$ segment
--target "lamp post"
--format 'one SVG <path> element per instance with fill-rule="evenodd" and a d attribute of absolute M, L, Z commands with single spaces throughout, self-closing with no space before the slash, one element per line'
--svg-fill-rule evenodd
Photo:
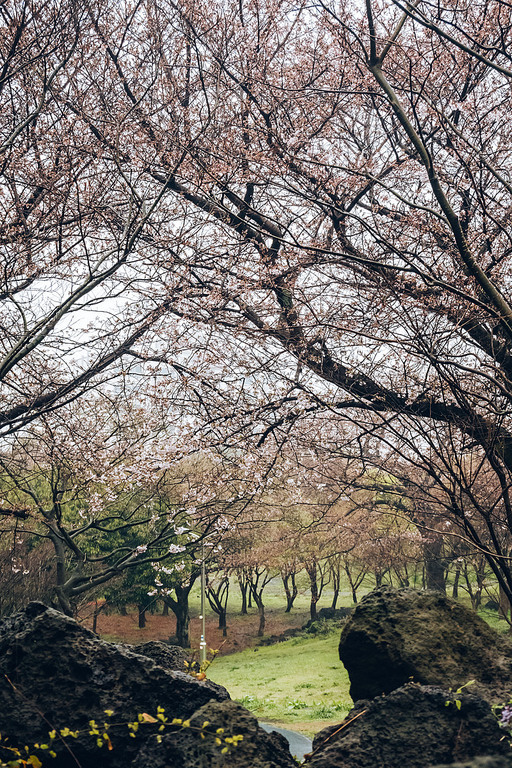
<path fill-rule="evenodd" d="M 204 539 L 203 538 L 202 547 L 201 580 L 201 613 L 200 618 L 202 623 L 201 628 L 200 651 L 200 664 L 202 665 L 206 660 L 206 631 L 205 608 L 206 586 L 205 555 Z"/>

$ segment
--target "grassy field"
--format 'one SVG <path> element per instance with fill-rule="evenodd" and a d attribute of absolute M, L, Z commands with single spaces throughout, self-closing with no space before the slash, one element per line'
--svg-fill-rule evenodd
<path fill-rule="evenodd" d="M 310 735 L 326 725 L 341 721 L 352 705 L 349 693 L 349 681 L 347 673 L 338 657 L 339 628 L 332 628 L 328 635 L 317 637 L 301 636 L 276 645 L 251 648 L 238 653 L 221 656 L 215 660 L 209 671 L 209 678 L 227 687 L 233 699 L 241 702 L 261 720 L 276 723 Z M 479 613 L 483 619 L 499 632 L 510 632 L 507 622 L 499 618 L 496 611 L 482 609 Z M 282 593 L 277 583 L 273 589 L 268 589 L 267 602 L 270 617 L 278 611 L 283 601 Z M 305 588 L 295 603 L 294 612 L 300 614 L 307 621 L 308 596 Z M 351 605 L 351 600 L 348 592 L 341 595 L 339 605 Z M 470 607 L 470 600 L 462 594 L 461 602 Z M 361 596 L 374 586 L 369 584 L 361 592 Z M 321 604 L 328 605 L 328 593 Z"/>
<path fill-rule="evenodd" d="M 240 592 L 233 583 L 228 606 L 228 638 L 226 643 L 218 629 L 215 615 L 207 608 L 207 643 L 209 647 L 220 648 L 220 653 L 207 673 L 209 677 L 227 688 L 233 699 L 240 701 L 262 721 L 273 722 L 311 736 L 326 725 L 340 722 L 351 707 L 348 676 L 338 657 L 339 628 L 332 628 L 328 634 L 313 637 L 304 632 L 298 637 L 271 646 L 258 646 L 259 640 L 256 636 L 258 621 L 257 610 L 253 607 L 246 616 L 240 615 Z M 284 613 L 285 600 L 280 580 L 272 581 L 265 591 L 267 620 L 266 635 L 281 634 L 285 629 L 301 627 L 309 619 L 309 592 L 307 582 L 301 575 L 299 594 L 291 613 Z M 100 616 L 99 631 L 105 638 L 130 642 L 142 642 L 152 639 L 166 639 L 174 632 L 175 618 L 149 614 L 147 627 L 141 630 L 137 626 L 136 616 Z M 201 628 L 199 618 L 200 602 L 199 585 L 192 592 L 190 603 L 192 648 L 198 648 Z M 479 613 L 493 628 L 501 632 L 510 631 L 507 623 L 498 617 L 496 611 L 483 610 Z M 343 589 L 338 605 L 351 606 L 351 596 L 348 589 Z M 333 594 L 326 590 L 318 607 L 329 606 Z M 360 591 L 359 598 L 374 587 L 370 579 Z M 461 602 L 470 607 L 468 597 L 462 594 Z"/>
<path fill-rule="evenodd" d="M 252 646 L 240 652 L 223 655 L 223 649 L 210 668 L 208 674 L 209 678 L 225 686 L 233 699 L 238 700 L 261 720 L 281 725 L 311 736 L 327 725 L 341 721 L 352 706 L 350 697 L 348 676 L 338 657 L 339 628 L 331 628 L 330 634 L 318 636 L 303 635 L 271 646 L 257 646 L 257 637 L 253 638 Z M 285 622 L 282 627 L 304 625 L 309 618 L 309 591 L 307 581 L 302 573 L 299 577 L 299 592 L 291 614 L 284 614 L 285 600 L 281 582 L 277 579 L 269 584 L 265 592 L 265 602 L 268 619 L 267 635 L 282 628 L 273 628 L 276 619 Z M 250 609 L 248 618 L 239 616 L 240 591 L 235 587 L 231 592 L 228 610 L 228 621 L 234 631 L 246 621 L 256 620 L 256 609 Z M 348 587 L 340 596 L 338 604 L 348 606 L 352 604 Z M 332 592 L 326 589 L 318 607 L 328 606 L 332 599 Z M 199 594 L 192 596 L 191 609 L 198 608 Z M 374 587 L 370 582 L 361 589 L 361 596 Z"/>
<path fill-rule="evenodd" d="M 325 725 L 342 720 L 352 705 L 350 697 L 348 676 L 338 657 L 339 630 L 335 629 L 326 635 L 309 637 L 303 636 L 270 646 L 259 647 L 216 659 L 209 670 L 209 678 L 225 686 L 233 698 L 248 708 L 261 720 L 278 724 L 312 735 Z"/>

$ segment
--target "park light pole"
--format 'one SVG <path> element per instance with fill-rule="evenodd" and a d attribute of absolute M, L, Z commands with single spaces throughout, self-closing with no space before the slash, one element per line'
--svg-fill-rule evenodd
<path fill-rule="evenodd" d="M 203 665 L 206 660 L 206 630 L 205 609 L 206 587 L 205 553 L 204 538 L 202 542 L 201 573 L 201 613 L 200 618 L 202 623 L 201 626 L 200 653 L 200 664 Z"/>

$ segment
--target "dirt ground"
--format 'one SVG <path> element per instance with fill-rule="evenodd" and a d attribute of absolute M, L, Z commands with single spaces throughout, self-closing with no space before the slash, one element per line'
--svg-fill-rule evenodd
<path fill-rule="evenodd" d="M 168 616 L 147 613 L 147 626 L 141 630 L 138 626 L 138 614 L 134 611 L 125 616 L 114 613 L 99 613 L 97 624 L 97 632 L 104 640 L 137 644 L 153 640 L 167 640 L 175 634 L 176 621 L 172 613 Z M 222 655 L 243 650 L 256 644 L 259 618 L 255 612 L 247 615 L 234 614 L 228 617 L 227 637 L 223 637 L 222 631 L 218 629 L 216 617 L 207 617 L 206 628 L 206 639 L 208 648 L 221 649 Z M 265 635 L 278 635 L 288 628 L 300 628 L 308 619 L 307 613 L 286 614 L 281 611 L 268 610 L 266 614 Z M 190 623 L 190 631 L 191 647 L 197 649 L 200 641 L 201 625 L 199 618 L 193 617 Z M 83 607 L 79 619 L 85 626 L 92 628 L 93 605 Z"/>

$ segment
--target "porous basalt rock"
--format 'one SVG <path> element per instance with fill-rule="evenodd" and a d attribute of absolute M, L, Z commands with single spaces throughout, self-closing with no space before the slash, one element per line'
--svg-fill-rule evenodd
<path fill-rule="evenodd" d="M 54 728 L 78 729 L 82 733 L 77 741 L 69 740 L 69 745 L 82 768 L 99 765 L 125 768 L 155 726 L 140 726 L 136 739 L 131 739 L 126 725 L 113 728 L 110 733 L 115 749 L 98 754 L 95 739 L 89 735 L 88 722 L 93 718 L 101 725 L 106 719 L 105 710 L 114 710 L 113 722 L 122 723 L 136 719 L 139 713 L 155 714 L 157 706 L 164 707 L 168 715 L 186 719 L 210 700 L 223 701 L 230 697 L 225 689 L 208 681 L 198 681 L 182 672 L 165 669 L 147 656 L 142 656 L 120 646 L 105 642 L 70 618 L 39 603 L 30 603 L 26 610 L 0 621 L 0 732 L 14 744 L 31 744 L 48 741 L 48 731 Z M 58 740 L 55 749 L 58 755 L 51 765 L 69 767 L 74 760 Z"/>
<path fill-rule="evenodd" d="M 190 720 L 190 727 L 164 736 L 159 744 L 155 736 L 146 744 L 132 764 L 131 768 L 200 768 L 281 768 L 297 768 L 297 764 L 290 754 L 286 738 L 275 732 L 267 733 L 259 726 L 255 717 L 239 704 L 231 701 L 210 701 L 198 710 Z M 227 746 L 225 739 L 242 735 L 243 739 L 236 748 Z M 227 747 L 229 751 L 226 755 L 221 751 Z M 203 729 L 204 722 L 209 724 Z"/>
<path fill-rule="evenodd" d="M 342 630 L 339 647 L 339 655 L 348 672 L 351 682 L 350 692 L 354 701 L 387 693 L 411 680 L 424 684 L 432 684 L 455 689 L 471 680 L 476 681 L 471 690 L 493 702 L 508 700 L 512 690 L 512 643 L 494 631 L 471 610 L 437 592 L 381 587 L 368 594 L 356 608 Z"/>
<path fill-rule="evenodd" d="M 465 693 L 455 695 L 436 686 L 423 686 L 410 683 L 387 695 L 378 697 L 370 701 L 359 701 L 342 724 L 323 730 L 314 739 L 312 756 L 307 768 L 404 768 L 422 768 L 471 759 L 477 756 L 510 754 L 509 746 L 488 704 L 480 697 Z"/>
<path fill-rule="evenodd" d="M 512 768 L 512 757 L 502 756 L 490 756 L 486 757 L 479 757 L 469 761 L 454 763 L 448 765 L 444 764 L 444 765 L 433 766 L 432 768 Z"/>
<path fill-rule="evenodd" d="M 159 641 L 151 641 L 131 646 L 123 646 L 128 650 L 141 655 L 146 656 L 152 659 L 161 667 L 170 671 L 186 671 L 186 663 L 188 656 L 185 650 L 179 646 L 175 646 Z"/>

